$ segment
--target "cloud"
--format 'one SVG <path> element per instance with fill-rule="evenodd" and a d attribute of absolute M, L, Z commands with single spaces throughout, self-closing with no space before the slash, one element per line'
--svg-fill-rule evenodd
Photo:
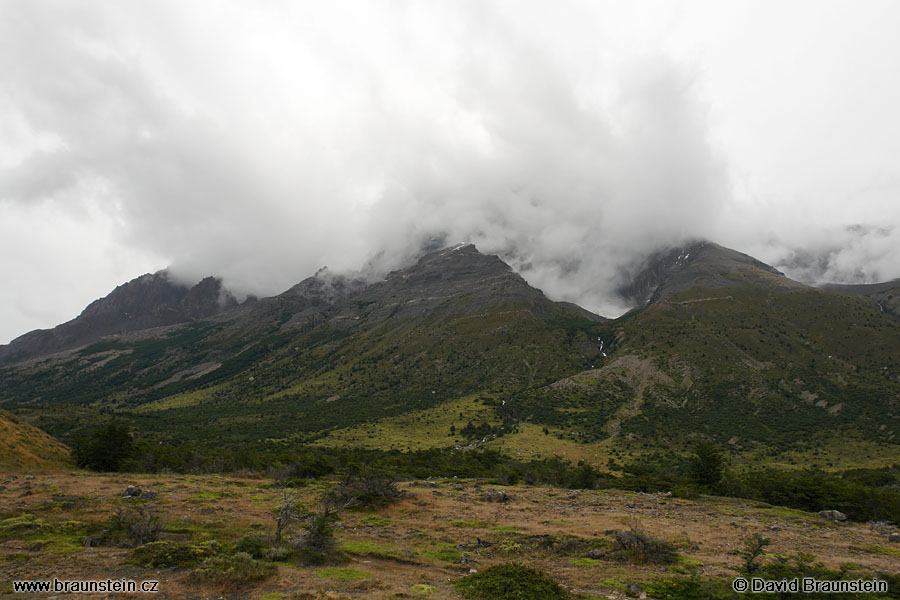
<path fill-rule="evenodd" d="M 572 1 L 563 7 L 517 2 L 426 3 L 399 1 L 313 3 L 291 2 L 193 4 L 173 1 L 97 3 L 10 0 L 0 8 L 0 210 L 42 228 L 40 215 L 51 212 L 62 236 L 53 247 L 95 242 L 89 253 L 128 256 L 127 265 L 167 267 L 186 280 L 216 273 L 237 293 L 276 294 L 325 265 L 336 271 L 361 268 L 380 273 L 409 261 L 429 238 L 475 242 L 482 251 L 499 253 L 551 297 L 573 301 L 609 315 L 625 309 L 611 291 L 645 252 L 690 238 L 709 237 L 780 260 L 808 242 L 788 225 L 770 227 L 762 212 L 734 198 L 734 170 L 710 126 L 716 89 L 709 87 L 705 63 L 665 41 L 684 19 L 683 8 L 662 3 L 641 9 Z M 48 250 L 25 244 L 23 267 L 2 272 L 23 287 L 35 282 L 20 275 L 27 267 L 56 269 Z M 879 262 L 878 274 L 894 272 L 895 253 L 845 255 Z M 97 268 L 98 296 L 111 289 L 110 259 L 97 259 Z M 61 252 L 55 260 L 67 269 L 91 267 L 75 265 Z M 868 234 L 860 238 L 860 249 L 883 243 Z M 55 313 L 72 315 L 75 299 Z M 832 259 L 832 265 L 852 265 L 852 258 Z"/>

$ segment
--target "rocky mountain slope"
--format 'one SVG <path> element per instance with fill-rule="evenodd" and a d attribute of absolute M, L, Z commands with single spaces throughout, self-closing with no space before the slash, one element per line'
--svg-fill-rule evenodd
<path fill-rule="evenodd" d="M 900 321 L 870 298 L 819 290 L 792 281 L 756 259 L 708 242 L 699 242 L 652 256 L 623 293 L 642 302 L 639 308 L 611 322 L 572 305 L 550 301 L 495 256 L 483 255 L 472 246 L 458 246 L 426 254 L 417 263 L 374 283 L 322 271 L 281 294 L 186 323 L 120 334 L 74 350 L 0 369 L 0 404 L 33 415 L 49 431 L 62 435 L 93 422 L 101 412 L 119 412 L 147 434 L 169 440 L 219 444 L 370 443 L 389 435 L 393 448 L 482 444 L 514 439 L 533 449 L 551 440 L 596 448 L 600 454 L 683 447 L 700 438 L 712 438 L 741 452 L 838 452 L 851 440 L 866 448 L 895 448 L 900 441 Z"/>
<path fill-rule="evenodd" d="M 306 439 L 328 429 L 423 408 L 466 394 L 502 395 L 521 388 L 551 381 L 561 373 L 575 373 L 600 353 L 596 339 L 566 328 L 574 321 L 588 328 L 602 324 L 602 319 L 580 308 L 550 301 L 495 256 L 482 255 L 472 246 L 462 246 L 428 254 L 409 268 L 389 274 L 383 281 L 367 284 L 322 271 L 280 295 L 239 306 L 208 319 L 172 327 L 148 329 L 108 338 L 80 349 L 3 369 L 0 402 L 40 412 L 49 431 L 67 431 L 80 419 L 91 420 L 94 409 L 126 411 L 142 425 L 178 437 L 257 441 L 268 438 Z"/>
<path fill-rule="evenodd" d="M 728 287 L 739 281 L 745 281 L 766 285 L 794 287 L 801 285 L 788 279 L 776 269 L 744 254 L 707 241 L 699 241 L 675 248 L 663 250 L 652 254 L 645 259 L 639 270 L 628 283 L 618 290 L 621 296 L 638 306 L 655 302 L 673 293 L 696 286 L 713 287 Z"/>
<path fill-rule="evenodd" d="M 17 362 L 87 345 L 105 336 L 189 322 L 213 316 L 238 303 L 232 294 L 223 288 L 220 280 L 212 277 L 205 278 L 192 287 L 171 280 L 166 270 L 152 274 L 146 274 L 117 287 L 109 295 L 90 303 L 78 317 L 49 330 L 36 330 L 20 336 L 7 345 L 0 345 L 0 364 Z"/>

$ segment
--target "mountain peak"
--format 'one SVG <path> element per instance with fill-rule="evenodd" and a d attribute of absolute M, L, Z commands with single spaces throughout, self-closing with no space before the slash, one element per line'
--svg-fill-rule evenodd
<path fill-rule="evenodd" d="M 95 342 L 104 336 L 178 324 L 210 317 L 238 304 L 233 295 L 223 287 L 221 279 L 208 276 L 192 286 L 175 281 L 166 269 L 153 273 L 147 273 L 118 286 L 106 296 L 90 303 L 78 317 L 51 329 L 31 331 L 15 339 L 8 345 L 0 347 L 0 362 L 13 362 L 80 347 Z"/>
<path fill-rule="evenodd" d="M 780 271 L 748 255 L 705 240 L 691 241 L 683 246 L 658 250 L 645 259 L 630 283 L 616 290 L 621 296 L 637 305 L 652 303 L 674 293 L 694 286 L 721 287 L 751 282 L 784 287 L 806 287 L 787 278 Z"/>

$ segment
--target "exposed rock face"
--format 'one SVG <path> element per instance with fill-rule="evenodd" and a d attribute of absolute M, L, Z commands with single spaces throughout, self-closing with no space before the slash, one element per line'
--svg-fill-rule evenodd
<path fill-rule="evenodd" d="M 702 241 L 689 244 L 682 247 L 661 251 L 649 256 L 629 284 L 619 288 L 618 293 L 627 300 L 636 305 L 652 303 L 670 294 L 695 286 L 713 287 L 730 286 L 742 280 L 757 281 L 764 280 L 784 286 L 793 287 L 803 286 L 786 278 L 780 271 L 745 254 L 708 242 Z"/>
<path fill-rule="evenodd" d="M 50 330 L 37 330 L 24 334 L 7 345 L 0 347 L 0 363 L 11 363 L 78 347 L 92 343 L 105 336 L 188 322 L 213 316 L 238 303 L 222 286 L 220 280 L 209 276 L 192 287 L 172 281 L 165 270 L 152 274 L 146 274 L 117 287 L 108 295 L 89 304 L 79 316 Z"/>
<path fill-rule="evenodd" d="M 409 318 L 415 316 L 426 316 L 439 310 L 446 315 L 472 311 L 500 300 L 526 309 L 541 317 L 557 309 L 556 303 L 549 301 L 540 290 L 533 288 L 496 255 L 484 255 L 471 244 L 456 246 L 424 255 L 414 266 L 388 274 L 384 281 L 370 285 L 351 297 L 350 302 L 358 309 L 370 308 L 366 312 L 377 321 Z M 603 320 L 602 317 L 568 303 L 566 307 L 592 320 Z"/>
<path fill-rule="evenodd" d="M 602 317 L 569 303 L 555 303 L 546 298 L 541 291 L 532 287 L 497 256 L 481 254 L 473 245 L 460 245 L 425 254 L 412 266 L 389 273 L 383 280 L 373 282 L 332 273 L 325 268 L 275 297 L 263 299 L 234 313 L 234 318 L 248 318 L 258 322 L 277 314 L 288 315 L 290 325 L 298 325 L 315 321 L 326 321 L 338 329 L 359 326 L 368 328 L 394 322 L 437 314 L 448 316 L 476 311 L 480 308 L 508 302 L 512 310 L 528 310 L 537 316 L 549 316 L 558 312 L 560 307 L 591 320 L 602 321 Z"/>

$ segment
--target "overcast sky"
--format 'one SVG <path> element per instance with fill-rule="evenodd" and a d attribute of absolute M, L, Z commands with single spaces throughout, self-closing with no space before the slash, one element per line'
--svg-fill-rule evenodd
<path fill-rule="evenodd" d="M 611 317 L 624 309 L 611 293 L 623 273 L 650 250 L 691 238 L 704 237 L 754 255 L 805 281 L 875 281 L 900 275 L 900 1 L 528 2 L 335 1 L 329 2 L 74 1 L 0 0 L 0 344 L 34 328 L 48 328 L 76 316 L 86 304 L 140 274 L 166 268 L 187 281 L 219 274 L 236 293 L 276 294 L 320 268 L 385 270 L 404 264 L 429 236 L 476 243 L 482 251 L 499 253 L 552 298 L 572 300 Z"/>

